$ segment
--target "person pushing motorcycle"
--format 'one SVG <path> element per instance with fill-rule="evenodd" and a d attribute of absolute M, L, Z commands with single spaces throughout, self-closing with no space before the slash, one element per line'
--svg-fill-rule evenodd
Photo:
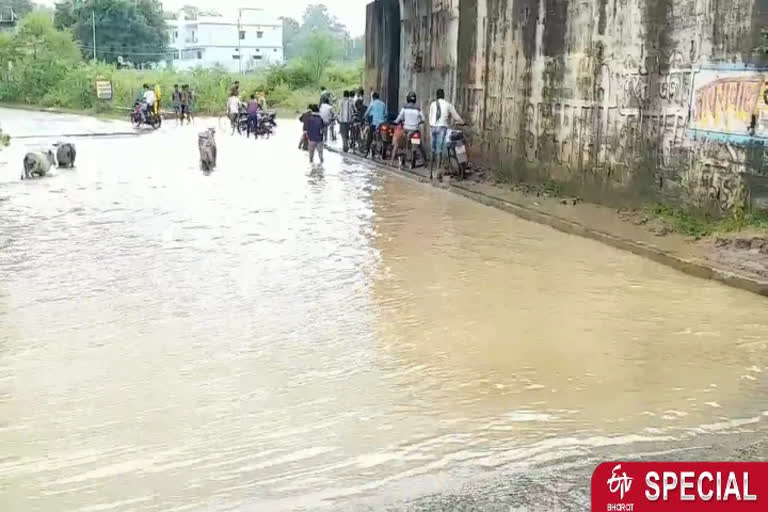
<path fill-rule="evenodd" d="M 409 151 L 414 151 L 413 144 L 413 134 L 418 133 L 420 139 L 421 131 L 421 126 L 425 121 L 423 114 L 417 103 L 417 97 L 415 92 L 410 92 L 407 96 L 405 105 L 401 110 L 395 121 L 396 125 L 402 123 L 406 133 L 407 147 Z M 423 147 L 420 145 L 418 149 L 421 153 L 423 159 L 426 159 Z"/>

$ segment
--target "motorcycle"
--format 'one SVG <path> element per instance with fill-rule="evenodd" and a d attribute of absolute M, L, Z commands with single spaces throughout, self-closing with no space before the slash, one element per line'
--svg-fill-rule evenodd
<path fill-rule="evenodd" d="M 264 136 L 268 137 L 272 135 L 277 124 L 276 119 L 276 112 L 266 112 L 259 115 L 259 120 L 256 129 L 256 136 Z"/>
<path fill-rule="evenodd" d="M 413 169 L 426 166 L 427 161 L 420 130 L 415 130 L 410 133 L 408 143 L 411 169 Z"/>
<path fill-rule="evenodd" d="M 154 129 L 160 128 L 162 121 L 160 114 L 148 109 L 146 113 L 144 111 L 145 104 L 142 102 L 135 102 L 134 109 L 130 117 L 131 123 L 135 128 L 139 128 L 143 125 L 147 125 Z"/>
<path fill-rule="evenodd" d="M 456 175 L 459 180 L 464 180 L 469 163 L 467 158 L 465 140 L 464 134 L 462 130 L 454 128 L 455 129 L 448 129 L 446 133 L 446 149 L 448 157 L 449 168 L 453 171 L 453 165 L 455 162 L 456 170 Z"/>
<path fill-rule="evenodd" d="M 377 151 L 382 160 L 387 160 L 387 152 L 392 150 L 392 142 L 394 130 L 394 126 L 388 122 L 384 122 L 379 128 L 375 135 L 371 150 L 371 154 L 372 158 L 375 158 Z"/>

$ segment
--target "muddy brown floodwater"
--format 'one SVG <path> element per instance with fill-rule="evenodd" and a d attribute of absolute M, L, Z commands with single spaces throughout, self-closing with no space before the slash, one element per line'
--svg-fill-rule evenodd
<path fill-rule="evenodd" d="M 41 180 L 18 181 L 23 148 L 43 141 L 23 138 L 0 154 L 0 246 L 0 502 L 11 511 L 323 510 L 368 500 L 410 499 L 517 465 L 551 462 L 607 446 L 635 453 L 647 442 L 671 440 L 684 445 L 700 435 L 758 423 L 767 409 L 768 317 L 764 298 L 685 275 L 636 256 L 534 224 L 456 196 L 329 154 L 324 168 L 311 170 L 297 144 L 296 121 L 284 121 L 276 138 L 254 142 L 218 133 L 220 169 L 208 177 L 197 170 L 196 133 L 207 124 L 199 120 L 196 128 L 168 126 L 142 137 L 78 138 L 78 167 Z M 123 123 L 1 110 L 0 120 L 11 135 L 124 130 Z"/>

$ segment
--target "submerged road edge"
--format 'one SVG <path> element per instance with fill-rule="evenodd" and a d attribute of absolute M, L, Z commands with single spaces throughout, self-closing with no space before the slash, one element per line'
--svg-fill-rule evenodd
<path fill-rule="evenodd" d="M 368 159 L 352 153 L 345 153 L 338 148 L 326 145 L 327 150 L 358 161 L 366 163 L 400 176 L 405 177 L 438 188 L 450 191 L 487 206 L 502 210 L 525 220 L 545 225 L 562 232 L 594 240 L 618 249 L 627 251 L 665 265 L 692 276 L 719 282 L 732 287 L 768 297 L 768 282 L 731 271 L 722 269 L 701 260 L 685 258 L 645 243 L 622 237 L 596 229 L 566 218 L 557 216 L 464 187 L 459 183 L 442 183 L 432 181 L 417 173 Z"/>

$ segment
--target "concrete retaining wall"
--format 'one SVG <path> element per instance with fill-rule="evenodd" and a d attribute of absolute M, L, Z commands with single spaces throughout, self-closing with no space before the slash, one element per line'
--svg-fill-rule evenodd
<path fill-rule="evenodd" d="M 408 90 L 416 91 L 425 109 L 436 88 L 443 87 L 472 124 L 471 156 L 518 180 L 553 180 L 588 199 L 623 204 L 661 200 L 672 203 L 682 203 L 719 214 L 748 205 L 764 209 L 768 203 L 768 167 L 764 143 L 768 142 L 768 91 L 765 54 L 758 53 L 761 27 L 768 27 L 768 0 L 401 0 L 399 96 L 401 103 Z"/>
<path fill-rule="evenodd" d="M 400 52 L 400 12 L 398 0 L 381 0 L 368 4 L 366 11 L 366 56 L 365 91 L 377 90 L 383 99 L 394 112 L 399 102 L 399 74 Z"/>

